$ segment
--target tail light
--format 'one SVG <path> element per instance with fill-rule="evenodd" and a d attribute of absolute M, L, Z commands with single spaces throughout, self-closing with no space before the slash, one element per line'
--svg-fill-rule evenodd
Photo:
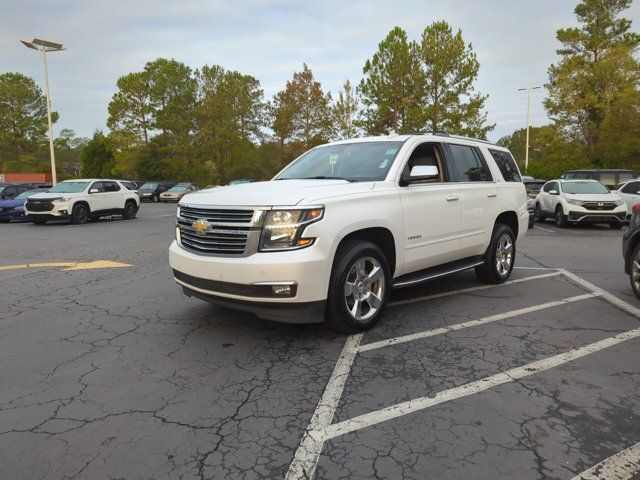
<path fill-rule="evenodd" d="M 634 213 L 634 214 L 638 212 L 639 210 L 640 212 L 640 203 L 635 205 L 632 208 L 632 213 Z"/>

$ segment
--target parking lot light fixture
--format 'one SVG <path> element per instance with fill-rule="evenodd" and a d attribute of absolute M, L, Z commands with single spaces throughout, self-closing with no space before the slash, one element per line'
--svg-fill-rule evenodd
<path fill-rule="evenodd" d="M 531 91 L 542 88 L 539 85 L 534 87 L 527 87 L 518 89 L 518 91 L 527 91 L 528 100 L 527 107 L 527 115 L 526 138 L 525 163 L 525 172 L 526 174 L 528 169 L 529 155 L 529 137 L 530 119 L 531 97 Z"/>
<path fill-rule="evenodd" d="M 30 42 L 26 40 L 20 40 L 27 47 L 42 52 L 45 76 L 45 82 L 47 113 L 48 118 L 49 140 L 52 178 L 52 185 L 56 185 L 57 181 L 54 146 L 51 111 L 51 106 L 46 53 L 50 52 L 66 50 L 62 44 L 41 39 L 36 38 Z"/>

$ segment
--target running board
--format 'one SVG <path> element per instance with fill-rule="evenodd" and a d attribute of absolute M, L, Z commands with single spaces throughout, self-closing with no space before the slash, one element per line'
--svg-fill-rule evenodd
<path fill-rule="evenodd" d="M 482 256 L 475 256 L 433 267 L 425 269 L 398 277 L 393 283 L 392 288 L 402 288 L 414 285 L 433 279 L 469 269 L 483 264 L 484 260 Z"/>

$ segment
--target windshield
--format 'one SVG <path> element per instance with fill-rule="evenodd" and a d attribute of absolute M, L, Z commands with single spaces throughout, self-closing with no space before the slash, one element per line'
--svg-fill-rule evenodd
<path fill-rule="evenodd" d="M 344 179 L 350 181 L 379 181 L 384 180 L 403 143 L 395 140 L 395 142 L 374 142 L 352 143 L 323 146 L 310 150 L 289 166 L 278 176 L 275 180 L 298 179 Z"/>
<path fill-rule="evenodd" d="M 15 197 L 15 199 L 25 199 L 32 195 L 36 194 L 37 193 L 42 193 L 46 191 L 47 190 L 30 190 L 22 193 Z"/>
<path fill-rule="evenodd" d="M 187 187 L 185 186 L 175 186 L 168 191 L 171 192 L 182 192 L 187 190 Z"/>
<path fill-rule="evenodd" d="M 610 192 L 605 186 L 600 183 L 596 182 L 565 182 L 561 184 L 562 192 L 570 194 L 606 194 Z"/>
<path fill-rule="evenodd" d="M 158 184 L 156 183 L 146 183 L 139 189 L 142 190 L 154 190 L 157 188 Z"/>
<path fill-rule="evenodd" d="M 81 192 L 85 190 L 89 184 L 89 182 L 68 181 L 64 181 L 49 189 L 48 193 L 77 193 Z"/>

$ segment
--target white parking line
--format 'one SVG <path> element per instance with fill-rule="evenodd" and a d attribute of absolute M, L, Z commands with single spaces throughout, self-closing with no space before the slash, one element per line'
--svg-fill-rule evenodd
<path fill-rule="evenodd" d="M 632 339 L 640 338 L 640 327 L 587 345 L 567 352 L 517 367 L 464 385 L 440 392 L 433 396 L 425 396 L 352 418 L 329 426 L 325 431 L 325 441 L 351 432 L 365 428 L 446 402 L 478 393 L 503 384 L 512 382 L 575 360 L 611 347 Z"/>
<path fill-rule="evenodd" d="M 590 293 L 567 298 L 542 304 L 493 315 L 479 319 L 451 325 L 435 329 L 402 336 L 371 343 L 360 345 L 357 352 L 362 352 L 381 348 L 389 346 L 435 336 L 471 327 L 482 325 L 517 316 L 523 315 L 541 310 L 574 302 L 591 298 L 600 295 L 595 293 Z"/>
<path fill-rule="evenodd" d="M 359 333 L 348 337 L 330 379 L 318 404 L 284 480 L 304 480 L 312 478 L 324 443 L 323 433 L 331 423 L 347 379 L 363 334 Z"/>
<path fill-rule="evenodd" d="M 432 397 L 422 397 L 395 405 L 334 424 L 331 423 L 355 357 L 358 352 L 373 349 L 372 345 L 386 346 L 388 341 L 377 342 L 360 346 L 362 334 L 349 336 L 337 364 L 295 455 L 285 478 L 287 480 L 310 480 L 313 476 L 325 441 L 341 435 L 396 418 L 451 400 L 467 396 L 541 372 L 632 339 L 640 338 L 639 328 L 551 357 L 534 362 L 439 393 Z M 590 291 L 586 294 L 558 301 L 559 302 L 577 301 L 585 298 L 600 297 L 621 310 L 640 318 L 640 310 L 565 269 L 556 269 L 549 273 L 506 282 L 502 285 L 518 283 L 536 279 L 562 275 Z M 395 302 L 396 305 L 446 296 L 500 286 L 501 285 L 487 285 L 438 294 L 407 301 Z M 505 314 L 498 314 L 475 322 L 495 318 Z M 536 267 L 520 267 L 524 269 L 540 269 Z M 418 333 L 418 338 L 425 338 Z"/>
<path fill-rule="evenodd" d="M 555 233 L 555 231 L 541 227 L 537 225 L 534 226 L 535 229 L 539 229 L 547 232 L 554 233 Z"/>
<path fill-rule="evenodd" d="M 561 272 L 557 271 L 547 273 L 508 281 L 501 284 L 496 284 L 484 285 L 439 293 L 430 295 L 387 303 L 387 307 L 391 307 L 426 301 L 438 298 L 446 297 L 448 296 L 494 288 L 507 285 L 516 284 L 529 281 L 561 275 Z"/>
<path fill-rule="evenodd" d="M 628 480 L 640 472 L 640 442 L 606 459 L 573 478 L 572 480 Z"/>

